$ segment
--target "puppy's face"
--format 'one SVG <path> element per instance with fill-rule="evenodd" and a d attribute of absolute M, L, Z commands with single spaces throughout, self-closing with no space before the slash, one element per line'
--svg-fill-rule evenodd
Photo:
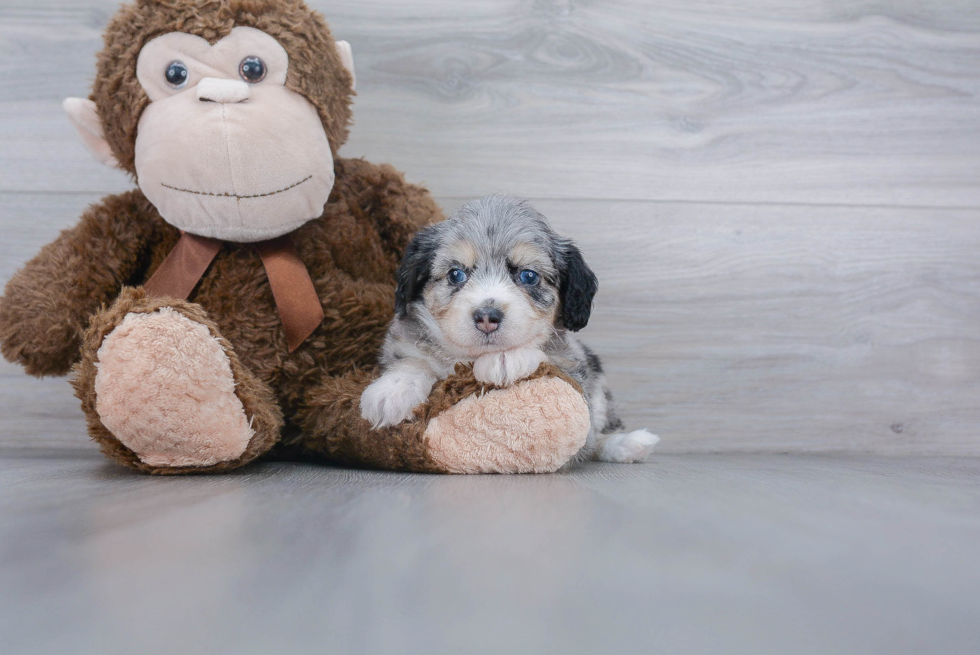
<path fill-rule="evenodd" d="M 551 333 L 559 305 L 558 271 L 548 252 L 533 243 L 519 240 L 496 252 L 483 243 L 475 243 L 465 238 L 458 238 L 438 248 L 433 259 L 430 277 L 424 287 L 422 296 L 425 307 L 438 325 L 444 340 L 454 348 L 473 356 L 525 346 L 542 344 Z"/>
<path fill-rule="evenodd" d="M 471 357 L 526 346 L 541 346 L 557 326 L 578 330 L 586 325 L 598 283 L 574 244 L 554 233 L 543 217 L 522 200 L 492 195 L 465 205 L 445 222 L 421 230 L 409 247 L 399 270 L 396 309 L 401 317 L 410 314 L 425 323 L 442 344 L 459 357 Z"/>

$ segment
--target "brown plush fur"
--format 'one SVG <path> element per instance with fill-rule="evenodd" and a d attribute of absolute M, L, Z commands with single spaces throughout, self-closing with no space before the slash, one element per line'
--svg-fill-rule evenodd
<path fill-rule="evenodd" d="M 0 347 L 6 359 L 22 364 L 30 375 L 63 375 L 74 365 L 74 384 L 93 437 L 109 458 L 149 474 L 218 471 L 235 468 L 268 452 L 279 440 L 282 428 L 295 436 L 272 452 L 278 456 L 326 459 L 351 465 L 421 471 L 446 471 L 429 456 L 423 436 L 428 419 L 456 402 L 485 388 L 464 371 L 437 385 L 430 403 L 416 410 L 422 420 L 373 433 L 360 415 L 358 399 L 370 378 L 393 310 L 395 271 L 414 231 L 443 217 L 426 190 L 409 184 L 391 166 L 335 157 L 335 184 L 322 215 L 290 235 L 316 287 L 326 318 L 296 351 L 289 353 L 282 324 L 261 260 L 251 244 L 225 243 L 187 302 L 170 299 L 148 299 L 141 288 L 180 238 L 139 190 L 108 197 L 87 209 L 76 226 L 63 232 L 9 281 L 0 304 Z M 239 398 L 256 433 L 240 458 L 208 467 L 157 468 L 144 463 L 105 428 L 96 411 L 95 382 L 100 344 L 129 312 L 152 312 L 165 305 L 206 326 L 228 355 Z M 107 28 L 93 93 L 109 143 L 122 168 L 132 173 L 137 123 L 148 99 L 135 78 L 136 60 L 141 47 L 153 37 L 171 31 L 190 32 L 214 42 L 239 25 L 256 27 L 274 36 L 291 57 L 286 85 L 309 99 L 319 112 L 334 153 L 345 140 L 350 116 L 350 77 L 341 63 L 326 24 L 298 0 L 145 0 L 123 7 Z M 539 375 L 557 375 L 573 384 L 567 377 L 545 367 Z"/>
<path fill-rule="evenodd" d="M 303 393 L 320 374 L 343 374 L 355 367 L 372 367 L 393 312 L 394 274 L 405 246 L 418 227 L 441 218 L 441 211 L 424 189 L 405 183 L 401 175 L 388 165 L 376 166 L 361 160 L 336 160 L 336 183 L 323 215 L 291 235 L 321 298 L 325 315 L 322 325 L 294 353 L 288 353 L 281 321 L 260 258 L 252 245 L 226 243 L 190 298 L 212 316 L 224 336 L 233 344 L 244 364 L 280 391 L 279 400 L 292 409 L 298 406 Z M 179 239 L 179 231 L 165 222 L 138 190 L 107 198 L 87 210 L 78 225 L 62 233 L 9 281 L 0 313 L 0 340 L 4 357 L 22 364 L 31 375 L 64 375 L 79 357 L 79 346 L 92 316 L 104 305 L 110 305 L 125 286 L 140 286 L 150 277 Z"/>

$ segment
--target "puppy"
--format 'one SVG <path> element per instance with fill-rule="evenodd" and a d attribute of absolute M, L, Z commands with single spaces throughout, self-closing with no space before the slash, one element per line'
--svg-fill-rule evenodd
<path fill-rule="evenodd" d="M 613 462 L 643 462 L 659 438 L 643 429 L 627 433 L 612 407 L 612 399 L 599 358 L 572 334 L 586 326 L 599 282 L 572 241 L 556 235 L 543 216 L 522 199 L 491 195 L 462 206 L 447 221 L 422 229 L 408 247 L 397 275 L 396 316 L 388 331 L 380 359 L 383 375 L 365 390 L 361 399 L 362 416 L 376 428 L 393 425 L 412 417 L 414 408 L 427 399 L 435 382 L 451 375 L 457 362 L 472 362 L 476 379 L 504 387 L 530 375 L 545 360 L 558 367 L 583 386 L 593 425 L 586 443 L 574 461 L 592 458 Z"/>

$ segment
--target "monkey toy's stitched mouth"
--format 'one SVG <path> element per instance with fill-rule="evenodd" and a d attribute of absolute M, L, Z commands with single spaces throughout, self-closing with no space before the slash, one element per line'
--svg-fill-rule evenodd
<path fill-rule="evenodd" d="M 161 182 L 161 186 L 173 190 L 190 194 L 217 197 L 226 197 L 238 199 L 250 199 L 266 197 L 276 195 L 292 189 L 312 179 L 314 175 L 310 175 L 305 178 L 288 186 L 278 190 L 259 194 L 247 195 L 239 195 L 225 192 L 219 193 L 189 190 L 166 184 Z"/>

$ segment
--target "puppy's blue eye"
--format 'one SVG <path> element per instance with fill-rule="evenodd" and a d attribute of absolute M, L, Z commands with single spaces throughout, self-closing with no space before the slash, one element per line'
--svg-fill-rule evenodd
<path fill-rule="evenodd" d="M 525 269 L 520 272 L 519 278 L 522 283 L 528 285 L 535 285 L 539 280 L 539 274 L 532 270 L 528 269 Z"/>
<path fill-rule="evenodd" d="M 460 285 L 466 282 L 468 278 L 466 272 L 459 268 L 455 268 L 450 270 L 447 276 L 449 282 L 455 285 Z"/>

